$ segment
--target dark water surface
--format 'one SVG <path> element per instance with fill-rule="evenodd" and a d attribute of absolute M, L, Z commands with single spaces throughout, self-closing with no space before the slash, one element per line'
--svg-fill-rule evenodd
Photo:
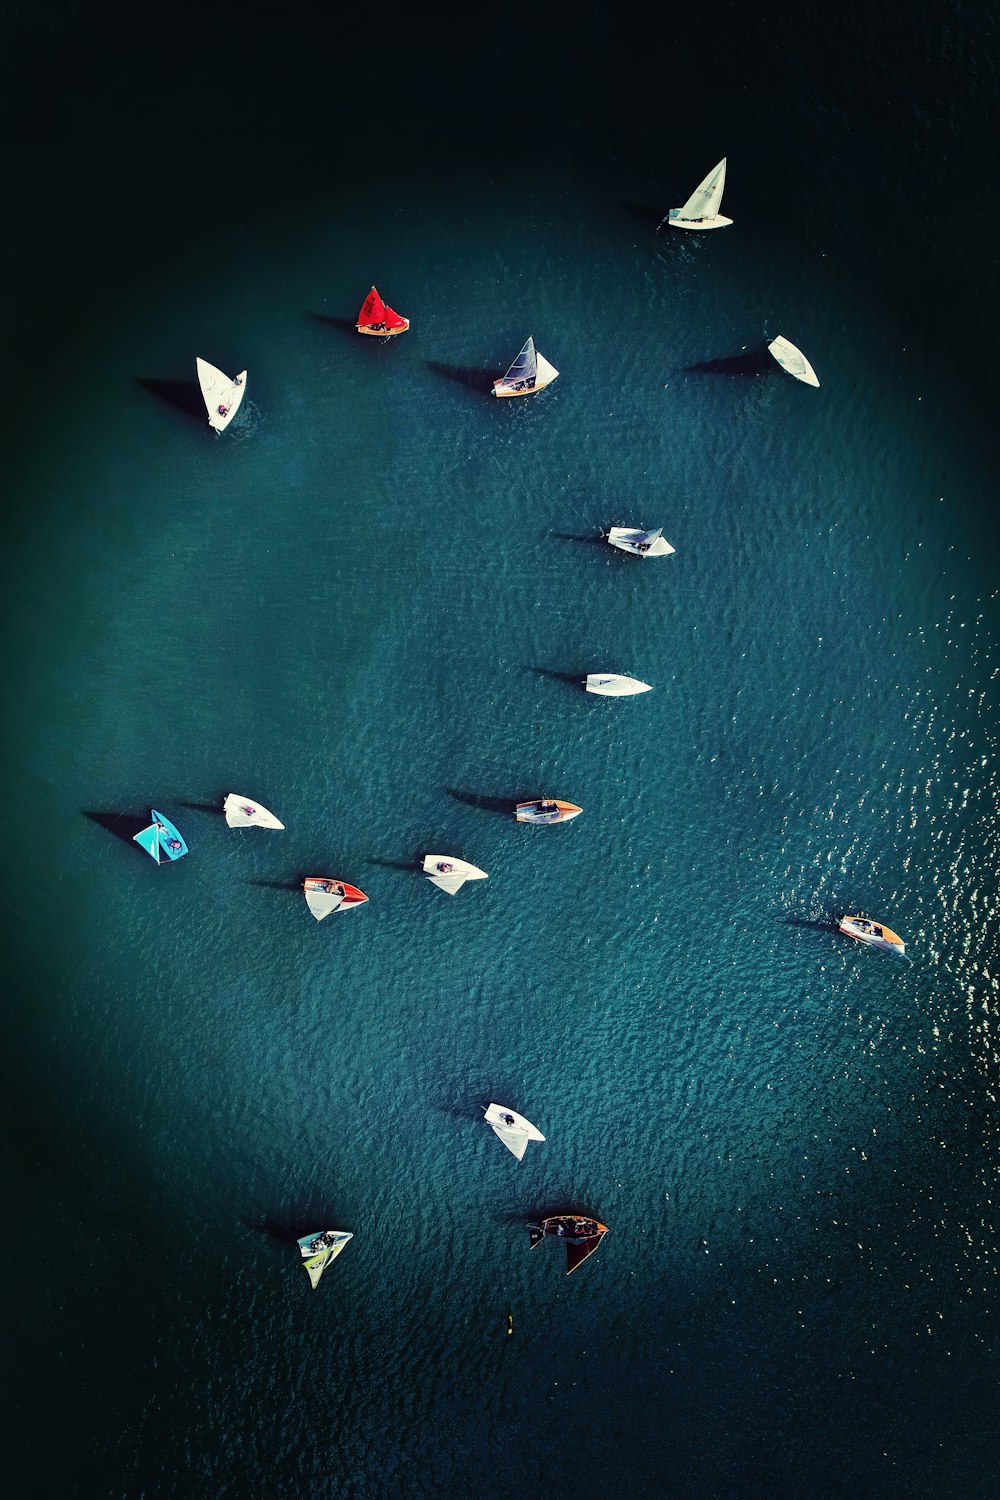
<path fill-rule="evenodd" d="M 955 2 L 905 10 L 693 8 L 655 32 L 582 8 L 571 29 L 514 11 L 442 27 L 388 13 L 373 45 L 368 23 L 142 16 L 123 31 L 78 9 L 11 22 L 6 99 L 12 139 L 5 386 L 8 473 L 5 919 L 8 980 L 5 1322 L 13 1349 L 11 1477 L 19 1496 L 523 1496 L 541 1486 L 622 1496 L 965 1496 L 996 1487 L 997 839 L 994 25 Z M 597 1214 L 613 1232 L 568 1282 L 556 1246 L 528 1255 L 527 1220 L 574 1207 Z M 732 230 L 696 238 L 654 229 L 725 151 Z M 194 354 L 251 375 L 241 415 L 219 440 L 198 411 Z M 487 393 L 529 332 L 562 374 L 537 400 L 497 403 Z M 307 873 L 341 874 L 370 893 L 366 908 L 316 926 L 298 892 Z M 129 839 L 152 802 L 182 827 L 191 857 L 157 871 Z M 356 1236 L 314 1295 L 297 1263 L 295 1236 L 330 1223 Z M 518 1164 L 478 1120 L 490 1098 L 524 1111 L 548 1137 Z M 911 964 L 863 949 L 831 930 L 845 908 L 883 917 L 906 938 Z M 450 901 L 416 873 L 424 850 L 450 849 L 491 873 Z M 352 320 L 373 278 L 413 330 L 389 344 L 357 338 Z M 542 792 L 581 802 L 585 814 L 563 829 L 522 828 L 497 809 Z M 661 524 L 677 555 L 642 564 L 603 545 L 602 528 Z M 287 832 L 228 831 L 219 812 L 228 789 L 263 799 Z M 823 384 L 809 391 L 757 356 L 779 331 L 803 347 Z M 575 681 L 601 669 L 635 674 L 656 690 L 631 702 L 587 698 Z"/>

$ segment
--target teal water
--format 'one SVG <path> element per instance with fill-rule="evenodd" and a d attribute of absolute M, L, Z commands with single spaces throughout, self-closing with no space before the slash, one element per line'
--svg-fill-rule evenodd
<path fill-rule="evenodd" d="M 989 433 L 977 385 L 939 328 L 986 284 L 983 243 L 892 221 L 878 245 L 856 231 L 866 195 L 842 199 L 864 139 L 848 83 L 802 108 L 802 141 L 835 122 L 825 186 L 785 146 L 801 216 L 766 208 L 781 115 L 746 91 L 697 143 L 654 140 L 649 122 L 525 150 L 426 161 L 413 146 L 392 195 L 352 167 L 337 194 L 266 167 L 272 195 L 136 266 L 131 251 L 56 346 L 52 378 L 72 393 L 54 431 L 36 410 L 12 428 L 7 755 L 12 789 L 2 887 L 10 941 L 7 1323 L 14 1337 L 19 1493 L 242 1496 L 521 1495 L 551 1482 L 626 1496 L 967 1494 L 995 1476 L 996 876 L 997 595 Z M 698 239 L 655 233 L 656 218 L 727 149 L 734 229 Z M 527 1221 L 573 1207 L 597 1214 L 612 1234 L 569 1282 L 556 1246 L 528 1255 Z M 243 412 L 220 440 L 191 409 L 195 353 L 250 376 Z M 501 404 L 487 393 L 530 331 L 561 377 L 535 400 Z M 370 894 L 363 910 L 315 925 L 298 890 L 307 873 L 340 874 Z M 152 802 L 179 823 L 192 855 L 158 870 L 127 839 Z M 519 1166 L 478 1119 L 490 1098 L 524 1111 L 548 1136 Z M 909 965 L 863 949 L 831 930 L 844 908 L 882 916 L 907 939 Z M 944 119 L 932 166 L 907 163 L 890 203 L 923 203 L 975 113 Z M 314 1295 L 298 1265 L 295 1236 L 329 1223 L 356 1236 Z M 823 383 L 816 392 L 742 358 L 780 331 L 804 347 Z M 373 277 L 413 330 L 388 344 L 356 337 L 351 322 Z M 491 876 L 449 901 L 417 873 L 426 849 L 470 858 Z M 639 564 L 600 541 L 612 523 L 662 525 L 677 555 Z M 504 809 L 540 792 L 581 802 L 585 814 L 564 829 L 519 828 Z M 227 830 L 219 809 L 229 789 L 259 798 L 286 822 L 285 834 Z M 628 671 L 656 686 L 637 701 L 592 700 L 574 682 L 594 670 Z"/>

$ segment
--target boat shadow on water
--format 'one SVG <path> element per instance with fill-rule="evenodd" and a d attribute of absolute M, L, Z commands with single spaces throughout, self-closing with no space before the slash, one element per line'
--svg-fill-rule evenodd
<path fill-rule="evenodd" d="M 188 801 L 179 801 L 176 805 L 187 810 L 198 812 L 215 813 L 219 815 L 223 815 L 222 800 L 221 796 L 218 802 L 211 803 Z"/>
<path fill-rule="evenodd" d="M 685 373 L 726 375 L 736 377 L 755 378 L 769 373 L 774 365 L 774 361 L 765 344 L 749 351 L 694 363 L 684 367 Z"/>
<path fill-rule="evenodd" d="M 513 816 L 516 803 L 527 799 L 532 794 L 500 797 L 446 787 L 446 794 L 457 801 L 480 810 Z"/>
<path fill-rule="evenodd" d="M 546 536 L 554 540 L 561 540 L 592 545 L 599 547 L 606 547 L 606 534 L 578 534 L 555 532 L 548 532 Z"/>
<path fill-rule="evenodd" d="M 421 869 L 422 857 L 417 854 L 412 861 L 408 862 L 386 859 L 372 856 L 365 861 L 370 865 L 384 868 L 412 873 Z"/>
<path fill-rule="evenodd" d="M 619 213 L 637 225 L 641 225 L 647 230 L 653 231 L 659 228 L 665 216 L 662 210 L 655 209 L 646 204 L 634 200 L 618 199 L 614 205 Z"/>
<path fill-rule="evenodd" d="M 827 919 L 811 919 L 788 916 L 783 919 L 783 925 L 786 925 L 829 933 L 837 929 L 837 917 L 832 914 Z"/>
<path fill-rule="evenodd" d="M 132 843 L 135 834 L 149 826 L 149 818 L 113 812 L 82 810 L 82 815 L 107 832 L 127 843 Z"/>
<path fill-rule="evenodd" d="M 291 892 L 302 892 L 305 876 L 296 881 L 275 881 L 260 879 L 252 879 L 248 881 L 249 885 L 257 888 Z"/>
<path fill-rule="evenodd" d="M 201 421 L 205 419 L 205 404 L 197 381 L 136 377 L 135 383 L 148 393 L 167 404 Z"/>
<path fill-rule="evenodd" d="M 242 1221 L 246 1228 L 264 1238 L 283 1245 L 295 1245 L 301 1237 L 314 1231 L 319 1226 L 339 1223 L 339 1219 L 327 1206 L 315 1211 L 305 1210 L 294 1215 L 265 1213 L 255 1218 L 247 1216 Z"/>
<path fill-rule="evenodd" d="M 586 671 L 575 673 L 566 672 L 532 666 L 524 669 L 540 676 L 560 681 L 578 688 L 582 687 L 583 682 L 587 675 Z"/>
<path fill-rule="evenodd" d="M 490 393 L 496 375 L 479 367 L 454 365 L 433 361 L 425 361 L 426 368 L 439 377 L 460 385 L 467 389 Z"/>
<path fill-rule="evenodd" d="M 353 334 L 357 333 L 357 322 L 356 318 L 339 317 L 331 315 L 312 312 L 306 313 L 306 318 L 311 322 L 343 332 L 349 332 Z"/>

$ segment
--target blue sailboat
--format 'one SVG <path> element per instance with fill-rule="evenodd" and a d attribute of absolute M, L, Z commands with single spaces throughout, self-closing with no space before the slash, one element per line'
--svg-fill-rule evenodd
<path fill-rule="evenodd" d="M 134 835 L 134 840 L 159 864 L 165 859 L 172 861 L 179 859 L 188 853 L 188 848 L 183 838 L 171 821 L 155 809 L 150 809 L 153 820 L 151 825 Z"/>

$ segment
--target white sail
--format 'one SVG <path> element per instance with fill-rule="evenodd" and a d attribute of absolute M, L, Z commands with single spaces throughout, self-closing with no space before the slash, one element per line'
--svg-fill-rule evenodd
<path fill-rule="evenodd" d="M 278 830 L 284 829 L 284 825 L 268 810 L 259 804 L 238 794 L 229 793 L 225 798 L 223 806 L 227 823 L 230 827 L 255 826 Z"/>
<path fill-rule="evenodd" d="M 768 344 L 768 348 L 774 358 L 783 369 L 795 378 L 812 387 L 818 388 L 820 383 L 809 361 L 797 347 L 782 336 L 778 336 Z"/>
<path fill-rule="evenodd" d="M 685 219 L 710 219 L 716 217 L 721 203 L 725 184 L 726 170 L 726 157 L 706 176 L 679 211 L 679 216 Z"/>
<path fill-rule="evenodd" d="M 653 531 L 623 527 L 613 527 L 609 530 L 607 538 L 610 545 L 619 549 L 642 557 L 674 554 L 675 548 L 662 536 L 662 528 Z"/>
<path fill-rule="evenodd" d="M 467 880 L 482 880 L 488 878 L 488 874 L 469 863 L 449 855 L 427 854 L 423 862 L 423 869 L 431 882 L 449 894 L 455 894 Z"/>
<path fill-rule="evenodd" d="M 652 686 L 630 677 L 618 674 L 589 674 L 584 683 L 587 692 L 607 696 L 630 696 L 652 691 Z"/>
<path fill-rule="evenodd" d="M 217 431 L 221 432 L 229 425 L 238 410 L 246 390 L 247 374 L 246 369 L 234 379 L 201 358 L 196 356 L 196 365 L 199 382 L 208 413 L 209 424 Z"/>
<path fill-rule="evenodd" d="M 343 890 L 337 881 L 318 881 L 305 887 L 305 896 L 309 909 L 318 922 L 339 909 L 345 898 Z"/>
<path fill-rule="evenodd" d="M 536 352 L 536 372 L 535 389 L 540 390 L 555 380 L 559 374 L 558 370 L 542 355 Z"/>
<path fill-rule="evenodd" d="M 545 1138 L 530 1121 L 515 1111 L 495 1103 L 490 1103 L 485 1113 L 485 1122 L 489 1124 L 497 1136 L 518 1160 L 522 1160 L 529 1140 L 544 1142 Z"/>
<path fill-rule="evenodd" d="M 298 1242 L 305 1269 L 309 1277 L 312 1288 L 316 1288 L 323 1273 L 332 1262 L 341 1252 L 353 1236 L 351 1232 L 326 1230 L 302 1238 Z"/>

